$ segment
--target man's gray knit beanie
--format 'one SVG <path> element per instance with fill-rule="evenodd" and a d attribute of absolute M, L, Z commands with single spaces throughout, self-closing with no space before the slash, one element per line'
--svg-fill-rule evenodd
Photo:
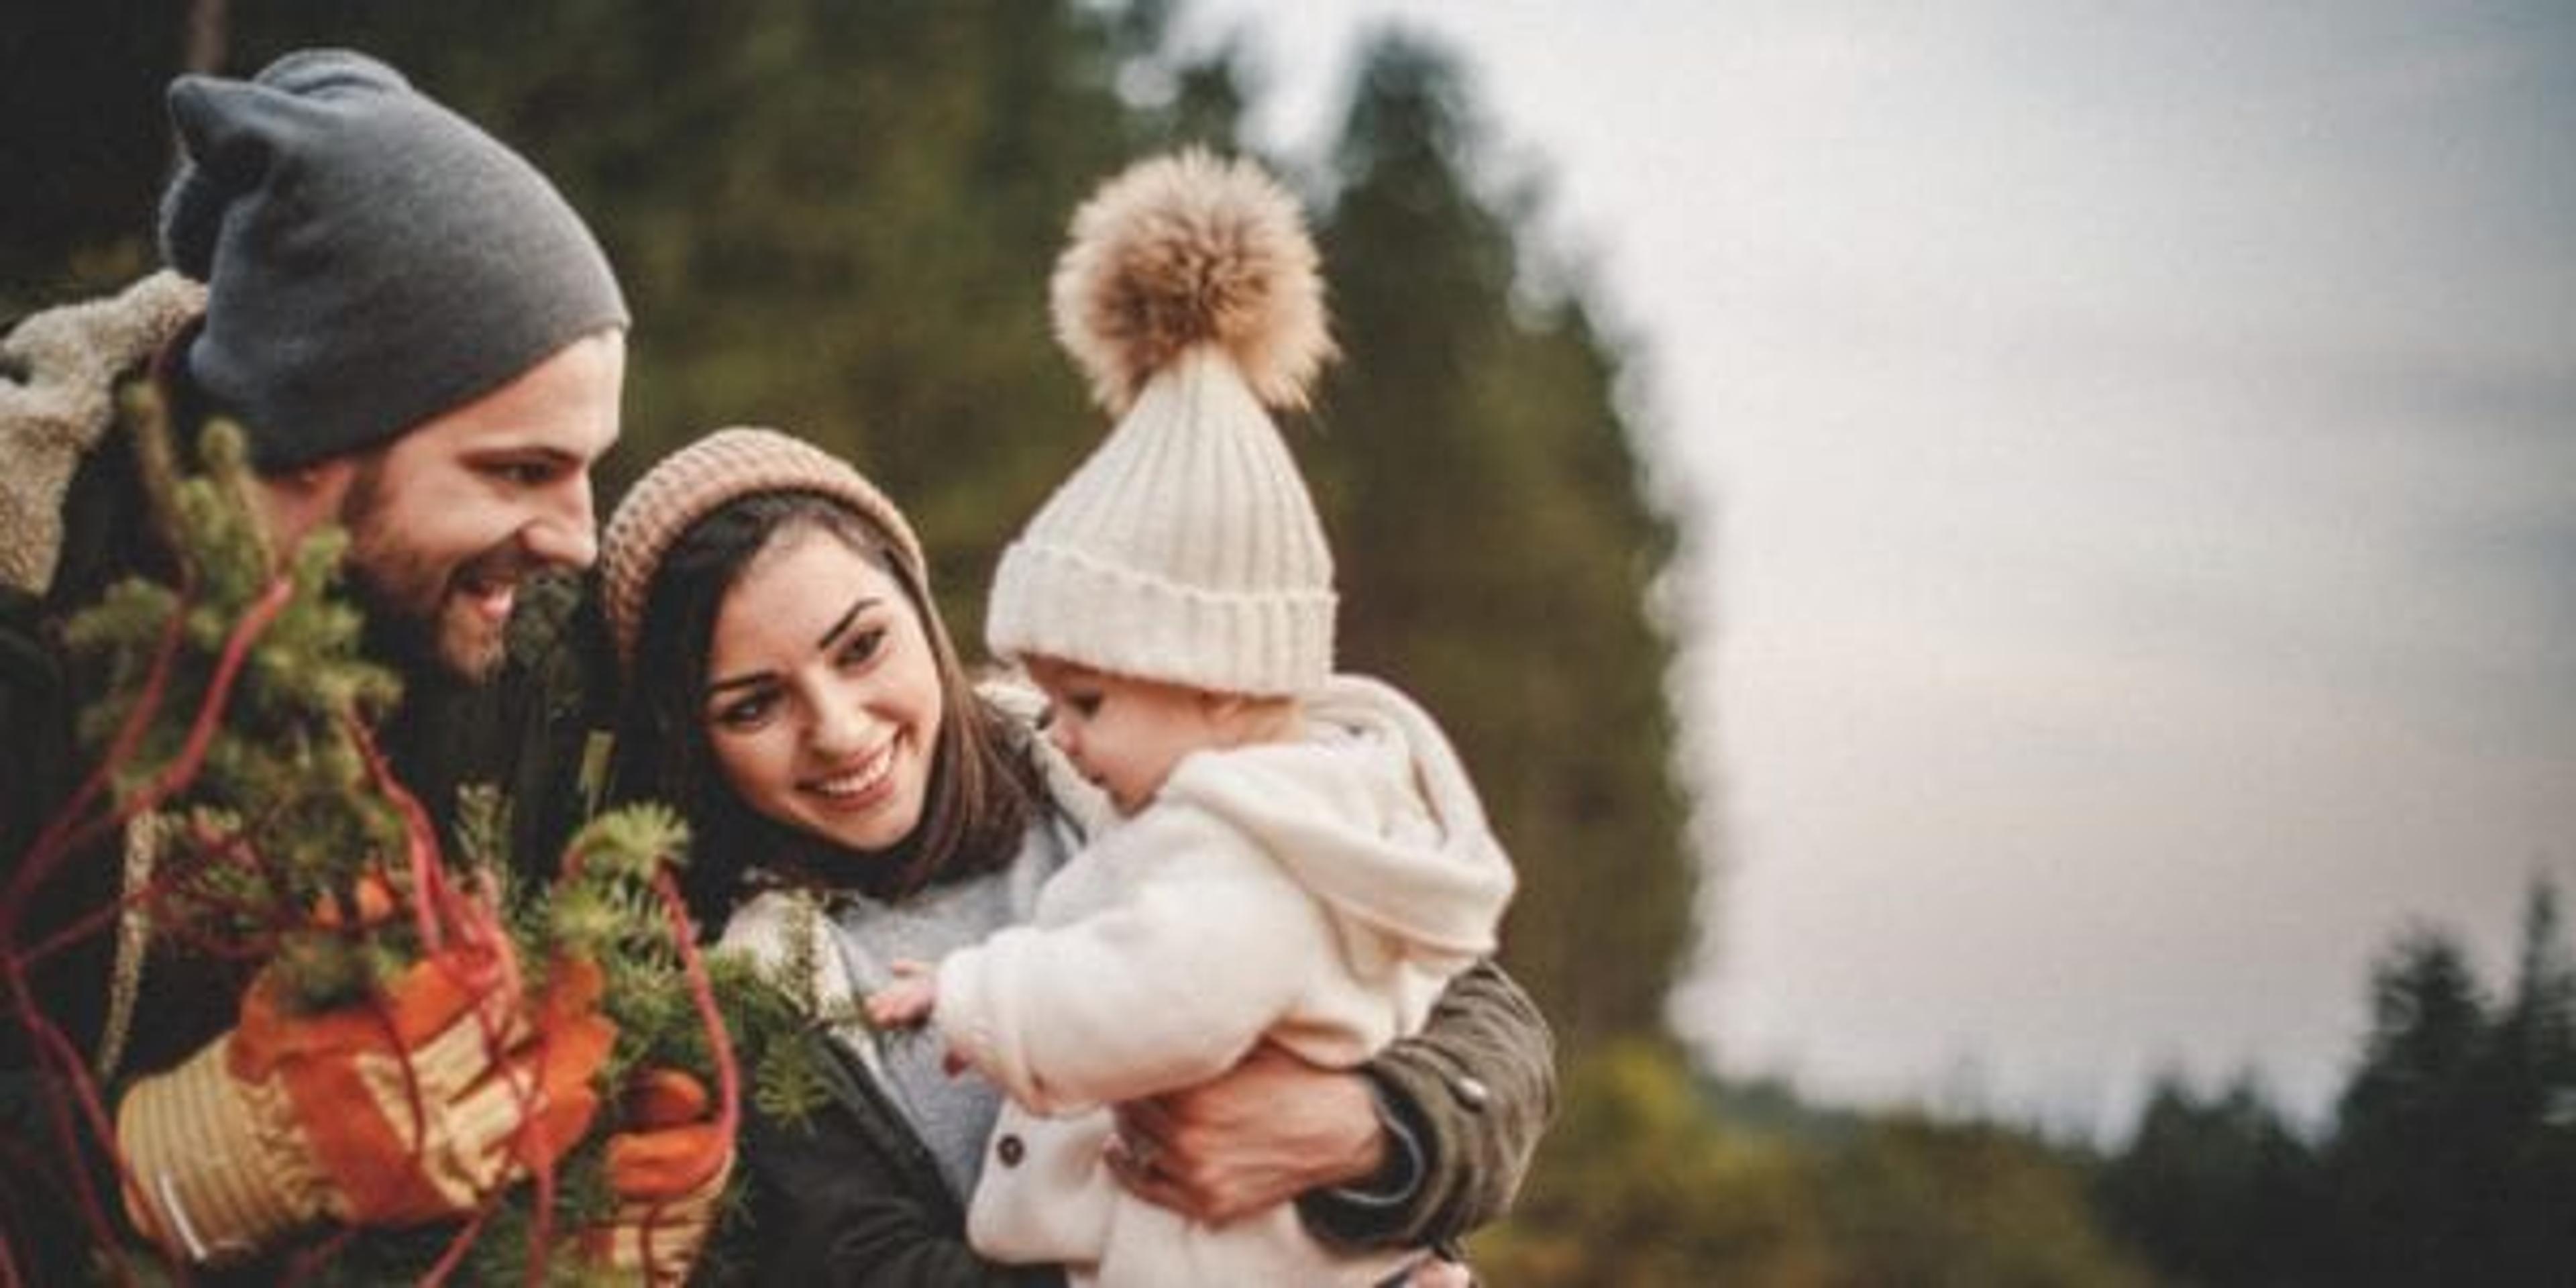
<path fill-rule="evenodd" d="M 217 408 L 245 421 L 255 465 L 271 473 L 381 443 L 505 384 L 578 338 L 629 322 L 619 285 L 596 239 L 555 189 L 522 158 L 461 117 L 420 94 L 393 68 L 354 52 L 315 49 L 281 57 L 248 82 L 188 74 L 171 83 L 167 99 L 185 157 L 161 204 L 161 243 L 170 265 L 210 287 L 204 326 L 185 355 L 186 374 Z"/>

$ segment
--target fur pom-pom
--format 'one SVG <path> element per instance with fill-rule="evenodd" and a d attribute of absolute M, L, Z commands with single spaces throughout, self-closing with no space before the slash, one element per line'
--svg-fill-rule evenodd
<path fill-rule="evenodd" d="M 1295 199 L 1258 167 L 1193 150 L 1138 163 L 1108 182 L 1073 217 L 1070 243 L 1055 269 L 1050 291 L 1057 338 L 1090 378 L 1095 398 L 1114 415 L 1123 414 L 1153 375 L 1198 344 L 1217 343 L 1236 364 L 1255 396 L 1273 408 L 1302 408 L 1311 382 L 1333 351 L 1323 304 L 1318 257 Z"/>

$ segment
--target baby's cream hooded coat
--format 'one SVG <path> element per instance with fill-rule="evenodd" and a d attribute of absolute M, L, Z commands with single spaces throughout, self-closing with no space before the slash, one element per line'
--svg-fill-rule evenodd
<path fill-rule="evenodd" d="M 1125 1192 L 1102 1158 L 1114 1128 L 1106 1106 L 1209 1080 L 1267 1040 L 1324 1067 L 1354 1067 L 1390 1041 L 1416 1031 L 1449 978 L 1490 951 L 1515 879 L 1460 762 L 1433 720 L 1407 697 L 1380 682 L 1341 675 L 1305 701 L 1305 739 L 1185 756 L 1147 808 L 1099 837 L 1048 882 L 1033 924 L 1006 930 L 941 962 L 936 1021 L 950 1048 L 997 1082 L 1008 1098 L 970 1208 L 969 1235 L 980 1252 L 1003 1261 L 1064 1263 L 1077 1284 L 1375 1283 L 1420 1253 L 1352 1256 L 1316 1244 L 1288 1204 L 1218 1227 L 1196 1224 Z"/>

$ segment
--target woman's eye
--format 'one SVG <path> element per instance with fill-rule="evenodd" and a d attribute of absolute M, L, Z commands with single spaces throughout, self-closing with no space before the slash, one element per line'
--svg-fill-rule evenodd
<path fill-rule="evenodd" d="M 845 666 L 862 664 L 874 658 L 885 645 L 886 630 L 880 627 L 862 631 L 853 636 L 844 646 L 841 653 L 841 661 Z"/>
<path fill-rule="evenodd" d="M 713 722 L 732 731 L 755 728 L 764 722 L 775 709 L 776 701 L 771 695 L 755 695 L 726 703 L 713 710 Z"/>

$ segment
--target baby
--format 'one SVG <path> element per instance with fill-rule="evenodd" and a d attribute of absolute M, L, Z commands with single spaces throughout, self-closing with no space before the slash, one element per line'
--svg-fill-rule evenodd
<path fill-rule="evenodd" d="M 1215 1227 L 1132 1196 L 1108 1172 L 1113 1105 L 1223 1074 L 1263 1041 L 1325 1067 L 1350 1067 L 1417 1028 L 1448 979 L 1490 950 L 1515 879 L 1459 759 L 1425 711 L 1382 682 L 1332 674 L 1333 564 L 1311 497 L 1266 408 L 1297 406 L 1329 352 L 1315 253 L 1293 199 L 1256 168 L 1194 152 L 1141 164 L 1112 181 L 1079 212 L 1052 286 L 1057 331 L 1119 423 L 1004 552 L 986 626 L 992 651 L 1021 665 L 1049 700 L 1047 740 L 1114 805 L 1118 820 L 1048 881 L 1034 921 L 905 974 L 867 1002 L 880 1026 L 935 1022 L 954 1062 L 973 1066 L 1009 1095 L 970 1204 L 969 1237 L 986 1257 L 1064 1265 L 1077 1284 L 1376 1283 L 1402 1272 L 1428 1250 L 1352 1254 L 1316 1243 L 1287 1204 Z"/>

